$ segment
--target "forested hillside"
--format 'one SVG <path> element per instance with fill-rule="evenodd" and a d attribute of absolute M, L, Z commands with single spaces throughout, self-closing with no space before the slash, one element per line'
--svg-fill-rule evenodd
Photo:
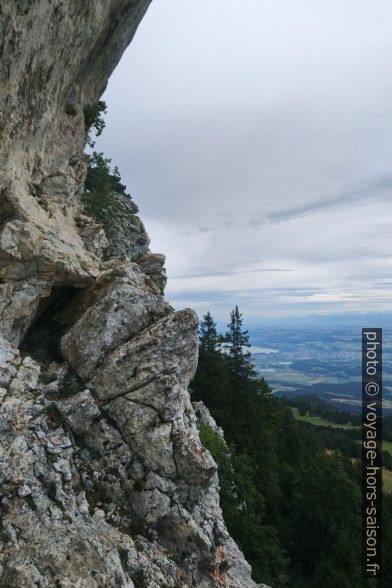
<path fill-rule="evenodd" d="M 237 307 L 231 313 L 227 334 L 219 335 L 210 312 L 205 315 L 200 327 L 200 350 L 198 370 L 192 383 L 192 399 L 204 402 L 217 422 L 224 430 L 227 447 L 217 434 L 204 424 L 200 426 L 201 440 L 210 450 L 218 464 L 221 489 L 221 502 L 228 529 L 252 565 L 255 579 L 270 583 L 272 587 L 289 586 L 293 588 L 350 588 L 379 586 L 385 588 L 391 585 L 386 573 L 380 582 L 363 580 L 361 576 L 361 528 L 360 447 L 350 436 L 350 431 L 313 426 L 295 419 L 292 408 L 273 396 L 266 380 L 257 378 L 248 349 L 250 340 L 242 325 L 242 316 Z M 392 524 L 392 495 L 384 495 L 384 535 L 383 540 L 384 570 L 391 570 Z"/>

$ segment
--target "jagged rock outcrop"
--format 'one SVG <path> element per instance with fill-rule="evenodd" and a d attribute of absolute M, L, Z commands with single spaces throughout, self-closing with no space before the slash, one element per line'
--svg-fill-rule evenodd
<path fill-rule="evenodd" d="M 224 432 L 222 428 L 218 426 L 216 422 L 203 402 L 198 401 L 193 403 L 193 407 L 198 421 L 206 425 L 224 441 Z"/>
<path fill-rule="evenodd" d="M 129 195 L 114 192 L 110 192 L 107 196 L 101 195 L 101 201 L 98 206 L 88 192 L 82 196 L 82 201 L 87 212 L 103 225 L 108 242 L 105 251 L 105 257 L 109 259 L 116 258 L 124 258 L 130 255 L 136 260 L 148 252 L 149 238 L 144 226 L 137 214 L 138 208 Z"/>
<path fill-rule="evenodd" d="M 149 4 L 149 0 L 97 0 L 88 3 L 69 0 L 4 0 L 0 7 L 0 127 L 2 139 L 0 146 L 0 509 L 0 586 L 17 588 L 190 587 L 253 588 L 249 566 L 226 531 L 220 508 L 216 464 L 199 439 L 195 414 L 187 389 L 197 364 L 197 318 L 191 310 L 175 312 L 161 296 L 165 282 L 164 257 L 148 250 L 149 239 L 133 205 L 119 196 L 124 218 L 117 214 L 113 233 L 91 216 L 81 202 L 86 168 L 83 151 L 86 138 L 84 107 L 97 100 Z"/>

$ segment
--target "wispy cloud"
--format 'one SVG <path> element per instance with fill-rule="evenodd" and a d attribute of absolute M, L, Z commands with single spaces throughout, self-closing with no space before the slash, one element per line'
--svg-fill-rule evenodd
<path fill-rule="evenodd" d="M 218 277 L 227 276 L 231 276 L 243 274 L 261 273 L 280 272 L 290 272 L 295 270 L 284 268 L 258 268 L 243 270 L 233 268 L 232 270 L 221 271 L 217 269 L 206 272 L 198 273 L 198 271 L 192 272 L 186 274 L 180 275 L 175 275 L 171 276 L 171 280 L 175 280 L 191 278 Z"/>
<path fill-rule="evenodd" d="M 392 174 L 387 174 L 379 178 L 368 182 L 362 186 L 329 198 L 320 200 L 300 206 L 296 206 L 267 215 L 265 218 L 272 222 L 281 222 L 304 216 L 321 212 L 327 210 L 351 206 L 355 204 L 389 198 L 392 196 Z"/>

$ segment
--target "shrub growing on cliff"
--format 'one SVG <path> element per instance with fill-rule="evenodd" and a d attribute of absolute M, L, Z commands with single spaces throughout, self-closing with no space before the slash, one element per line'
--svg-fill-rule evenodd
<path fill-rule="evenodd" d="M 116 192 L 129 196 L 126 192 L 126 186 L 121 183 L 121 178 L 117 166 L 111 169 L 111 160 L 105 157 L 103 153 L 99 152 L 94 152 L 88 157 L 87 173 L 85 185 L 85 193 L 81 196 L 87 212 L 100 222 L 105 223 L 110 222 L 111 193 Z"/>
<path fill-rule="evenodd" d="M 105 193 L 114 192 L 126 194 L 126 186 L 121 183 L 121 178 L 117 165 L 111 170 L 111 159 L 105 157 L 103 153 L 94 151 L 89 157 L 88 161 L 87 172 L 85 187 L 87 192 Z"/>
<path fill-rule="evenodd" d="M 106 124 L 104 120 L 103 115 L 107 113 L 107 104 L 103 101 L 97 101 L 93 103 L 85 105 L 84 110 L 85 129 L 87 134 L 87 142 L 90 147 L 93 148 L 95 144 L 95 138 L 101 135 Z"/>
<path fill-rule="evenodd" d="M 130 196 L 126 191 L 126 186 L 122 183 L 118 168 L 111 166 L 111 160 L 98 152 L 94 152 L 88 157 L 87 168 L 87 174 L 85 184 L 85 190 L 82 196 L 85 214 L 91 217 L 102 226 L 109 242 L 105 255 L 124 258 L 131 253 L 134 259 L 138 256 L 142 256 L 147 250 L 149 240 L 142 222 L 137 215 L 138 209 Z"/>

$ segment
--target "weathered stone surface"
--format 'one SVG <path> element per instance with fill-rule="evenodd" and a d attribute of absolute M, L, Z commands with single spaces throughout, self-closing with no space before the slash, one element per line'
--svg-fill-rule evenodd
<path fill-rule="evenodd" d="M 170 497 L 156 489 L 150 491 L 138 492 L 134 492 L 131 501 L 132 506 L 137 515 L 144 520 L 147 524 L 151 524 L 155 523 L 170 513 Z"/>
<path fill-rule="evenodd" d="M 196 332 L 198 321 L 197 317 L 193 311 L 187 309 L 170 315 L 158 321 L 130 341 L 118 347 L 114 352 L 110 353 L 96 369 L 91 379 L 91 384 L 101 399 L 108 399 L 131 392 L 153 382 L 158 376 L 173 375 L 180 386 L 187 387 L 197 365 L 197 336 Z"/>
<path fill-rule="evenodd" d="M 224 440 L 224 432 L 222 428 L 218 426 L 216 422 L 203 402 L 199 401 L 193 403 L 193 407 L 196 415 L 197 420 L 203 423 L 208 426 Z"/>
<path fill-rule="evenodd" d="M 90 306 L 73 327 L 62 339 L 62 351 L 64 356 L 79 374 L 82 378 L 87 380 L 99 362 L 111 351 L 137 334 L 158 319 L 169 313 L 171 309 L 170 305 L 154 292 L 134 263 L 129 269 L 129 273 L 126 277 L 114 279 L 107 288 L 97 290 L 96 286 L 90 296 L 96 298 L 96 302 Z"/>
<path fill-rule="evenodd" d="M 146 274 L 158 285 L 159 289 L 163 292 L 167 282 L 166 270 L 164 266 L 166 258 L 163 254 L 159 254 L 155 253 L 147 252 L 137 261 L 139 265 L 145 274 Z"/>
<path fill-rule="evenodd" d="M 4 387 L 8 386 L 17 373 L 17 367 L 20 362 L 19 353 L 16 347 L 7 341 L 0 335 L 0 386 Z"/>
<path fill-rule="evenodd" d="M 14 344 L 18 345 L 20 341 L 21 335 L 25 333 L 36 315 L 41 301 L 49 297 L 51 290 L 44 281 L 32 278 L 29 282 L 23 281 L 8 282 L 0 285 L 0 333 Z"/>
<path fill-rule="evenodd" d="M 177 471 L 177 475 L 191 484 L 201 484 L 208 483 L 217 470 L 216 465 L 208 451 L 201 444 L 194 422 L 186 422 L 185 419 L 177 419 L 174 423 L 172 434 L 173 444 L 173 453 Z"/>
<path fill-rule="evenodd" d="M 74 433 L 81 434 L 88 432 L 91 425 L 100 415 L 100 411 L 90 391 L 87 389 L 72 397 L 57 403 L 57 409 L 64 420 Z"/>
<path fill-rule="evenodd" d="M 98 254 L 98 257 L 102 258 L 109 244 L 106 234 L 101 224 L 95 222 L 91 217 L 81 214 L 76 219 L 76 223 L 81 237 L 86 248 L 91 253 Z"/>
<path fill-rule="evenodd" d="M 187 389 L 197 363 L 197 317 L 190 309 L 175 313 L 161 296 L 166 282 L 164 256 L 148 251 L 149 239 L 134 203 L 129 197 L 115 193 L 102 220 L 93 217 L 81 201 L 86 171 L 84 107 L 98 100 L 112 71 L 133 36 L 150 0 L 98 0 L 87 3 L 68 0 L 3 0 L 0 9 L 0 34 L 3 57 L 0 64 L 0 399 L 0 503 L 2 522 L 0 533 L 0 586 L 20 588 L 174 587 L 254 588 L 249 566 L 226 530 L 219 504 L 219 488 L 216 465 L 199 441 L 195 415 Z M 210 419 L 204 408 L 198 407 L 199 418 Z"/>
<path fill-rule="evenodd" d="M 0 130 L 2 139 L 0 145 L 0 280 L 8 295 L 0 298 L 0 330 L 8 338 L 17 344 L 30 324 L 45 288 L 62 285 L 81 287 L 89 285 L 98 273 L 102 248 L 93 251 L 94 235 L 86 235 L 86 226 L 78 227 L 74 220 L 81 212 L 80 196 L 83 189 L 86 167 L 84 149 L 86 138 L 83 107 L 96 101 L 106 85 L 109 76 L 132 37 L 151 0 L 100 0 L 87 4 L 46 0 L 18 2 L 7 0 L 1 4 L 0 23 L 0 37 L 2 41 L 2 58 L 0 66 Z M 27 289 L 30 293 L 22 299 L 27 319 L 20 321 L 17 316 L 20 299 L 15 294 Z M 140 228 L 145 244 L 138 253 L 148 251 L 148 239 L 144 230 Z"/>
<path fill-rule="evenodd" d="M 160 422 L 161 399 L 154 405 L 146 406 L 120 397 L 109 401 L 100 413 L 91 392 L 86 390 L 66 399 L 51 401 L 44 391 L 49 385 L 36 379 L 41 367 L 29 357 L 20 362 L 18 351 L 5 341 L 1 341 L 0 356 L 3 373 L 12 372 L 1 397 L 0 432 L 1 439 L 0 460 L 2 475 L 0 487 L 3 530 L 1 535 L 0 576 L 2 584 L 14 586 L 53 586 L 60 581 L 65 586 L 132 586 L 132 578 L 145 578 L 148 586 L 175 585 L 179 578 L 185 588 L 195 583 L 199 586 L 252 586 L 247 565 L 225 530 L 219 505 L 216 469 L 208 453 L 201 448 L 197 438 L 194 414 L 185 389 L 182 395 L 182 419 L 175 417 L 179 408 L 175 395 L 176 409 L 167 411 L 173 417 L 171 422 Z M 64 366 L 52 362 L 49 373 L 61 381 L 64 377 Z M 236 564 L 221 576 L 219 566 L 224 558 Z M 198 562 L 209 558 L 210 566 L 201 574 Z M 174 462 L 174 455 L 183 440 L 184 449 Z M 146 533 L 145 539 L 136 536 L 140 532 Z M 170 404 L 170 392 L 165 401 Z M 137 522 L 137 532 L 132 530 Z M 206 454 L 199 460 L 202 451 Z"/>
<path fill-rule="evenodd" d="M 104 251 L 104 258 L 109 259 L 117 258 L 137 260 L 148 252 L 148 248 L 150 240 L 141 219 L 137 216 L 138 208 L 130 196 L 116 192 L 112 192 L 104 202 L 99 210 L 89 207 L 88 199 L 82 198 L 85 208 L 86 213 L 92 215 L 98 222 L 102 223 L 107 239 L 107 244 Z"/>
<path fill-rule="evenodd" d="M 176 468 L 173 455 L 172 436 L 172 422 L 162 422 L 157 411 L 148 406 L 130 401 L 122 397 L 118 397 L 106 406 L 109 415 L 114 420 L 124 439 L 145 465 L 148 471 L 153 471 L 167 478 L 172 479 L 176 477 Z"/>

